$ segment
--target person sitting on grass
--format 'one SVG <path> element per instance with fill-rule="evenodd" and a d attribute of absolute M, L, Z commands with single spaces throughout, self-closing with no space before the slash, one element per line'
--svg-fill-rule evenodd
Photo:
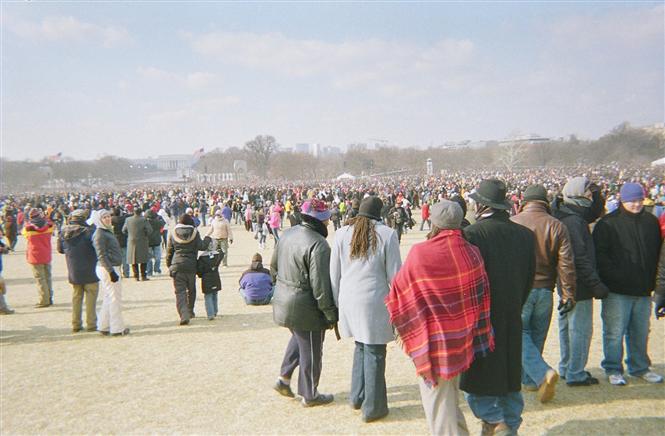
<path fill-rule="evenodd" d="M 240 285 L 239 291 L 247 305 L 266 305 L 270 303 L 273 295 L 273 285 L 271 276 L 269 270 L 263 267 L 261 254 L 257 253 L 252 256 L 250 268 L 243 273 L 239 281 Z"/>

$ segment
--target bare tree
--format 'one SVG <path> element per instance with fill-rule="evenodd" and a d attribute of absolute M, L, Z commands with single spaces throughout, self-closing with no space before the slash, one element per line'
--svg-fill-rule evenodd
<path fill-rule="evenodd" d="M 267 135 L 258 135 L 256 138 L 245 143 L 244 150 L 248 156 L 250 161 L 254 163 L 257 169 L 258 176 L 266 176 L 267 173 L 270 166 L 270 157 L 279 150 L 279 146 L 273 136 Z"/>
<path fill-rule="evenodd" d="M 507 171 L 512 171 L 517 164 L 523 160 L 526 151 L 525 142 L 518 140 L 513 140 L 497 147 L 497 159 L 500 164 L 506 167 Z"/>

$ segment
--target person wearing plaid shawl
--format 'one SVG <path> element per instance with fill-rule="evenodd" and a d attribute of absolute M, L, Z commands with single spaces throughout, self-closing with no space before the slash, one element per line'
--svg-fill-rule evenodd
<path fill-rule="evenodd" d="M 390 319 L 398 334 L 405 352 L 411 357 L 416 368 L 423 405 L 432 435 L 468 435 L 465 418 L 458 405 L 458 392 L 459 374 L 468 369 L 476 357 L 486 355 L 494 349 L 494 337 L 490 319 L 490 302 L 489 283 L 480 251 L 464 239 L 460 230 L 463 214 L 460 206 L 455 202 L 442 200 L 431 207 L 432 229 L 428 235 L 428 241 L 413 246 L 403 266 L 394 279 L 386 303 Z"/>

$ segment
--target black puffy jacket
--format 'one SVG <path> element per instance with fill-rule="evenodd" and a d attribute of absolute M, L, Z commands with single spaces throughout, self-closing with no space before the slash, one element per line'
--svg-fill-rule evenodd
<path fill-rule="evenodd" d="M 204 249 L 208 244 L 209 238 L 202 240 L 197 230 L 192 226 L 181 224 L 177 224 L 174 229 L 170 234 L 167 247 L 166 264 L 171 274 L 178 272 L 196 274 L 197 270 L 197 262 L 198 252 Z"/>

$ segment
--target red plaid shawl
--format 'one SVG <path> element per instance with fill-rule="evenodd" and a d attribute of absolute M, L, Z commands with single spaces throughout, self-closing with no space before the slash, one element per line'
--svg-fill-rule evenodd
<path fill-rule="evenodd" d="M 392 282 L 390 293 L 385 299 L 391 321 L 401 338 L 404 350 L 414 362 L 417 374 L 423 377 L 427 383 L 435 385 L 437 376 L 447 380 L 467 370 L 476 356 L 483 356 L 494 349 L 494 337 L 490 319 L 490 302 L 489 283 L 479 249 L 464 240 L 460 230 L 444 230 L 431 240 L 413 246 L 404 264 Z"/>

